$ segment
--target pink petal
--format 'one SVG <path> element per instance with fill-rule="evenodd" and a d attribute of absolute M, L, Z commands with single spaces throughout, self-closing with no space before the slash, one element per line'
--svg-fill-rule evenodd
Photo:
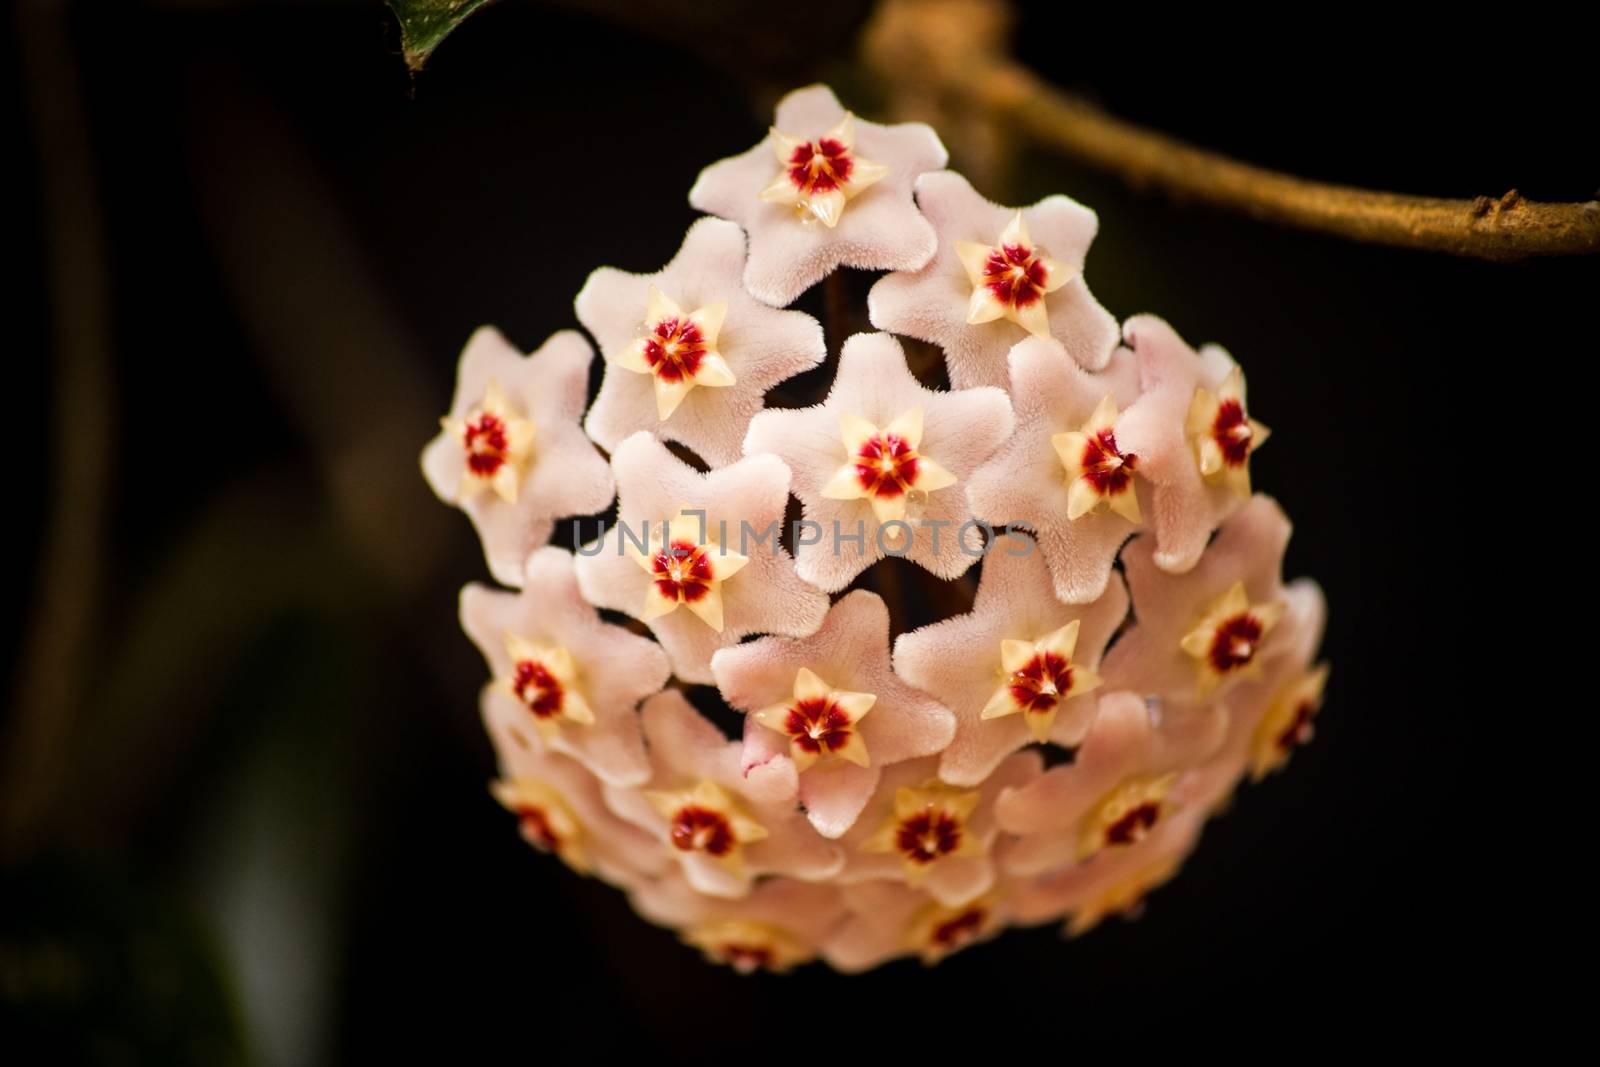
<path fill-rule="evenodd" d="M 597 606 L 637 615 L 643 610 L 649 575 L 624 553 L 623 523 L 635 539 L 677 514 L 680 507 L 704 510 L 709 531 L 728 530 L 724 546 L 749 557 L 749 563 L 720 586 L 724 610 L 724 628 L 719 634 L 684 607 L 647 623 L 667 652 L 676 674 L 686 681 L 709 684 L 711 654 L 751 633 L 804 634 L 818 627 L 827 608 L 826 597 L 796 576 L 794 563 L 777 542 L 788 497 L 789 472 L 782 462 L 772 455 L 751 457 L 703 475 L 673 456 L 659 440 L 643 432 L 626 439 L 612 455 L 619 489 L 618 524 L 597 543 L 584 547 L 577 562 L 577 580 L 586 598 Z M 771 531 L 771 537 L 758 543 L 757 538 Z"/>
<path fill-rule="evenodd" d="M 593 272 L 575 301 L 578 318 L 597 340 L 607 362 L 603 384 L 584 425 L 595 441 L 610 450 L 632 434 L 643 430 L 683 444 L 717 467 L 737 461 L 750 419 L 762 409 L 765 392 L 781 381 L 821 363 L 826 355 L 821 325 L 807 314 L 776 310 L 752 298 L 742 286 L 746 240 L 738 225 L 717 219 L 701 219 L 690 228 L 678 253 L 663 270 L 642 276 L 604 267 Z M 639 337 L 652 284 L 689 312 L 723 300 L 728 304 L 717 347 L 737 380 L 733 386 L 693 388 L 666 422 L 659 420 L 652 377 L 616 366 L 611 360 Z"/>
<path fill-rule="evenodd" d="M 1153 504 L 1145 514 L 1157 537 L 1156 564 L 1167 570 L 1180 573 L 1195 566 L 1213 530 L 1243 505 L 1242 499 L 1225 485 L 1209 483 L 1201 476 L 1193 445 L 1186 433 L 1187 412 L 1197 386 L 1215 390 L 1235 365 L 1222 349 L 1208 345 L 1200 354 L 1189 348 L 1169 325 L 1154 316 L 1142 315 L 1129 319 L 1122 328 L 1127 345 L 1137 353 L 1142 395 L 1120 418 L 1116 432 L 1120 446 L 1140 456 L 1140 472 L 1154 488 Z"/>
<path fill-rule="evenodd" d="M 1092 375 L 1063 359 L 1050 343 L 1029 337 L 1011 349 L 1012 398 L 1017 420 L 1015 432 L 971 477 L 967 490 L 974 514 L 996 527 L 1017 522 L 1033 530 L 1050 572 L 1056 596 L 1069 603 L 1087 603 L 1103 595 L 1119 548 L 1141 527 L 1104 508 L 1068 521 L 1066 473 L 1051 442 L 1055 434 L 1079 430 L 1105 396 L 1114 396 L 1120 409 L 1126 409 L 1138 397 L 1137 369 L 1130 354 L 1119 348 L 1104 371 Z M 1145 457 L 1141 453 L 1134 483 L 1141 510 L 1148 514 L 1150 488 L 1142 477 Z M 1123 452 L 1135 451 L 1124 441 L 1120 418 L 1114 433 Z"/>
<path fill-rule="evenodd" d="M 1036 640 L 1077 618 L 1081 625 L 1073 664 L 1097 672 L 1103 650 L 1128 615 L 1128 598 L 1120 581 L 1112 581 L 1097 601 L 1080 607 L 1065 606 L 1053 596 L 1044 559 L 1036 549 L 1023 556 L 1009 553 L 1028 542 L 1012 535 L 1001 540 L 985 559 L 972 612 L 901 635 L 895 643 L 894 664 L 898 673 L 915 687 L 940 695 L 957 717 L 954 739 L 941 755 L 939 775 L 956 786 L 982 783 L 1008 754 L 1034 742 L 1023 713 L 990 720 L 980 719 L 984 707 L 1001 683 L 1000 646 L 1003 639 Z M 1053 735 L 1061 744 L 1075 745 L 1087 728 L 1097 699 L 1093 691 L 1069 699 L 1057 712 Z"/>
<path fill-rule="evenodd" d="M 866 270 L 916 269 L 934 255 L 936 240 L 933 229 L 917 210 L 911 192 L 918 174 L 944 166 L 948 156 L 935 133 L 924 124 L 879 125 L 855 119 L 856 151 L 861 157 L 889 166 L 889 174 L 849 202 L 836 228 L 800 221 L 791 208 L 759 200 L 758 195 L 779 171 L 770 136 L 746 152 L 711 165 L 701 173 L 688 197 L 694 208 L 738 222 L 750 236 L 750 250 L 744 278 L 747 289 L 759 299 L 775 306 L 785 306 L 839 265 Z M 814 138 L 833 128 L 846 114 L 830 90 L 820 85 L 792 92 L 779 103 L 775 126 L 787 135 Z"/>
<path fill-rule="evenodd" d="M 1195 695 L 1197 676 L 1196 661 L 1181 649 L 1179 641 L 1234 583 L 1242 580 L 1252 605 L 1275 600 L 1281 596 L 1280 568 L 1291 527 L 1273 499 L 1258 494 L 1224 525 L 1197 565 L 1186 574 L 1172 575 L 1159 568 L 1153 539 L 1148 535 L 1137 537 L 1122 556 L 1137 621 L 1105 659 L 1107 685 L 1184 698 Z M 1263 663 L 1273 656 L 1282 639 L 1269 632 L 1257 657 Z"/>
<path fill-rule="evenodd" d="M 845 910 L 840 891 L 833 886 L 813 884 L 785 878 L 772 878 L 757 885 L 746 897 L 737 900 L 715 899 L 695 891 L 683 877 L 669 874 L 633 887 L 629 901 L 642 916 L 656 924 L 680 929 L 721 920 L 743 920 L 773 926 L 809 945 L 819 945 L 845 918 Z"/>
<path fill-rule="evenodd" d="M 486 489 L 472 493 L 458 503 L 457 495 L 463 476 L 463 454 L 459 444 L 442 431 L 427 445 L 422 456 L 423 473 L 439 499 L 465 510 L 480 535 L 491 574 L 505 586 L 521 585 L 526 556 L 549 539 L 556 517 L 590 515 L 608 508 L 615 491 L 610 471 L 578 424 L 587 400 L 588 367 L 594 355 L 583 337 L 573 330 L 554 333 L 537 352 L 525 357 L 492 327 L 477 330 L 462 353 L 450 418 L 462 418 L 479 403 L 490 380 L 498 381 L 508 401 L 537 424 L 532 455 L 513 505 Z"/>
<path fill-rule="evenodd" d="M 916 184 L 916 201 L 937 232 L 937 254 L 919 271 L 894 273 L 877 282 L 868 297 L 869 314 L 874 327 L 934 343 L 944 349 L 952 383 L 959 388 L 983 385 L 1008 387 L 1007 352 L 1030 335 L 1019 324 L 1003 319 L 973 326 L 966 322 L 972 286 L 954 248 L 958 240 L 993 245 L 1018 211 L 986 200 L 960 175 L 950 170 L 921 175 Z M 1021 211 L 1031 239 L 1065 271 L 1073 272 L 1072 281 L 1044 297 L 1051 337 L 1042 340 L 1058 360 L 1067 355 L 1088 371 L 1104 368 L 1117 341 L 1116 320 L 1090 294 L 1082 278 L 1083 259 L 1098 227 L 1093 211 L 1058 194 Z"/>
<path fill-rule="evenodd" d="M 595 610 L 580 597 L 569 552 L 548 546 L 529 556 L 522 593 L 504 593 L 473 584 L 462 590 L 460 611 L 462 627 L 484 655 L 494 679 L 507 681 L 515 670 L 504 643 L 507 632 L 537 643 L 563 647 L 571 654 L 580 671 L 579 689 L 596 717 L 591 725 L 563 721 L 560 732 L 549 744 L 553 750 L 572 757 L 613 785 L 638 785 L 650 776 L 636 709 L 640 700 L 663 687 L 671 674 L 667 658 L 658 645 L 623 628 L 603 623 Z M 507 700 L 522 711 L 519 732 L 538 735 L 532 716 L 508 695 Z"/>
<path fill-rule="evenodd" d="M 628 887 L 667 871 L 671 860 L 662 846 L 637 828 L 613 814 L 603 800 L 600 783 L 579 764 L 542 746 L 537 734 L 520 728 L 519 720 L 526 713 L 515 701 L 491 688 L 484 689 L 480 703 L 485 727 L 495 748 L 502 778 L 534 778 L 557 790 L 583 828 L 582 846 L 599 877 L 614 885 Z"/>
<path fill-rule="evenodd" d="M 722 897 L 739 897 L 748 892 L 752 878 L 776 874 L 812 880 L 830 879 L 843 867 L 844 857 L 838 846 L 819 837 L 795 806 L 795 795 L 773 796 L 768 782 L 749 783 L 741 765 L 742 742 L 726 740 L 715 726 L 703 718 L 677 690 L 667 690 L 646 701 L 641 714 L 655 772 L 644 789 L 605 788 L 606 803 L 620 816 L 667 842 L 669 826 L 644 793 L 655 790 L 682 790 L 708 779 L 735 798 L 748 816 L 768 830 L 766 839 L 742 845 L 742 871 L 706 855 L 673 849 L 690 884 L 700 892 Z"/>
<path fill-rule="evenodd" d="M 801 638 L 769 637 L 723 649 L 712 660 L 712 673 L 726 701 L 747 713 L 791 699 L 795 676 L 803 666 L 814 671 L 835 689 L 875 694 L 877 700 L 858 726 L 872 765 L 864 768 L 839 761 L 822 760 L 800 776 L 800 796 L 816 829 L 827 837 L 838 837 L 850 828 L 875 787 L 881 768 L 915 757 L 934 755 L 950 742 L 955 722 L 949 710 L 926 694 L 905 684 L 892 670 L 889 655 L 889 616 L 882 599 L 870 592 L 859 589 L 841 598 L 830 610 L 816 634 Z M 776 766 L 789 760 L 772 752 L 772 742 L 747 726 L 743 766 Z"/>
<path fill-rule="evenodd" d="M 1072 764 L 1053 768 L 1027 786 L 1002 792 L 995 808 L 1002 829 L 1015 834 L 1033 834 L 1075 830 L 1082 818 L 1106 793 L 1131 776 L 1155 776 L 1200 765 L 1222 742 L 1227 717 L 1213 708 L 1173 705 L 1154 711 L 1137 692 L 1110 692 L 1100 698 L 1096 718 Z"/>
<path fill-rule="evenodd" d="M 845 341 L 834 383 L 824 403 L 805 409 L 765 411 L 752 421 L 744 446 L 747 454 L 771 453 L 781 457 L 794 473 L 794 493 L 802 502 L 804 519 L 818 528 L 797 545 L 797 571 L 802 578 L 828 591 L 840 590 L 893 546 L 879 538 L 879 524 L 868 501 L 824 499 L 820 491 L 848 459 L 839 425 L 840 413 L 855 414 L 882 429 L 896 417 L 920 405 L 924 414 L 924 433 L 918 452 L 954 474 L 957 483 L 914 498 L 907 507 L 910 541 L 897 552 L 942 578 L 954 578 L 965 572 L 981 555 L 983 535 L 975 526 L 962 531 L 970 516 L 962 483 L 1005 439 L 1013 427 L 1009 401 L 1000 389 L 984 388 L 946 392 L 925 389 L 910 372 L 899 343 L 887 334 L 859 334 Z M 861 534 L 861 545 L 843 538 Z"/>

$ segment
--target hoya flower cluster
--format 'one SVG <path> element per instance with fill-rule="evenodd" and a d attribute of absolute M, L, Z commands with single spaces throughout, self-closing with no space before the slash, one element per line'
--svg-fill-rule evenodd
<path fill-rule="evenodd" d="M 500 763 L 492 790 L 532 845 L 627 891 L 636 909 L 721 963 L 781 971 L 814 958 L 853 972 L 905 955 L 931 962 L 1007 926 L 1062 922 L 1073 932 L 1132 909 L 1174 872 L 1241 778 L 1269 773 L 1310 737 L 1327 670 L 1314 664 L 1325 609 L 1316 585 L 1279 577 L 1290 526 L 1275 502 L 1251 491 L 1250 457 L 1269 437 L 1248 407 L 1242 371 L 1221 348 L 1192 349 L 1158 318 L 1115 322 L 1087 290 L 1081 272 L 1096 216 L 1061 195 L 1021 209 L 993 205 L 952 171 L 938 137 L 924 125 L 878 126 L 847 113 L 826 87 L 787 96 L 762 144 L 706 168 L 688 196 L 703 212 L 672 261 L 650 276 L 599 268 L 576 297 L 576 314 L 605 361 L 598 397 L 586 404 L 593 350 L 578 332 L 559 332 L 528 357 L 485 328 L 463 352 L 454 404 L 422 462 L 434 491 L 472 517 L 499 589 L 470 584 L 461 595 L 462 624 L 489 664 L 480 707 Z M 873 326 L 829 353 L 818 321 L 786 306 L 840 266 L 883 272 L 868 297 Z M 897 634 L 868 571 L 912 566 L 965 591 L 970 610 Z M 766 407 L 774 385 L 825 363 L 833 374 L 825 401 L 804 409 Z M 548 545 L 555 521 L 615 506 L 604 536 L 572 552 Z M 941 349 L 951 388 L 928 388 L 911 372 L 898 334 Z M 743 715 L 743 735 L 729 739 L 690 699 L 720 700 Z"/>

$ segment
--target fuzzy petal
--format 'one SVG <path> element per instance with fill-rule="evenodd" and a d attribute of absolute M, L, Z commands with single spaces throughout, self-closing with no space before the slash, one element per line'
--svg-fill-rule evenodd
<path fill-rule="evenodd" d="M 730 550 L 748 557 L 750 562 L 720 585 L 724 623 L 720 633 L 684 607 L 646 622 L 666 649 L 676 674 L 688 682 L 709 683 L 711 654 L 751 633 L 804 634 L 815 631 L 827 609 L 827 598 L 796 576 L 794 563 L 777 542 L 788 497 L 789 471 L 780 460 L 769 455 L 751 457 L 703 475 L 675 458 L 658 439 L 642 432 L 623 441 L 611 458 L 619 487 L 618 524 L 597 543 L 584 547 L 577 562 L 577 579 L 586 599 L 597 606 L 642 616 L 651 580 L 629 554 L 624 529 L 638 537 L 678 514 L 681 507 L 705 511 L 705 525 Z"/>
<path fill-rule="evenodd" d="M 1010 639 L 1032 642 L 1075 620 L 1082 621 L 1071 662 L 1075 668 L 1098 671 L 1103 650 L 1128 616 L 1128 597 L 1119 579 L 1111 582 L 1098 600 L 1084 606 L 1065 606 L 1053 596 L 1044 559 L 1037 548 L 1019 556 L 1011 553 L 1028 545 L 1024 538 L 1012 536 L 1001 539 L 985 559 L 972 611 L 900 636 L 895 643 L 894 662 L 897 672 L 917 688 L 940 695 L 956 715 L 955 737 L 941 755 L 939 774 L 955 785 L 976 785 L 984 781 L 1008 754 L 1034 741 L 1023 713 L 984 720 L 981 712 L 1006 678 L 1000 660 L 1001 642 Z M 1067 746 L 1078 744 L 1089 725 L 1097 701 L 1094 692 L 1068 698 L 1057 710 L 1051 737 Z"/>
<path fill-rule="evenodd" d="M 551 546 L 529 556 L 521 593 L 505 593 L 474 584 L 462 590 L 460 611 L 463 628 L 483 654 L 495 679 L 505 685 L 515 670 L 506 646 L 506 634 L 566 650 L 577 667 L 576 689 L 594 716 L 593 724 L 563 722 L 548 742 L 551 750 L 570 756 L 610 783 L 619 786 L 638 785 L 650 776 L 636 709 L 641 699 L 661 689 L 670 676 L 670 666 L 660 646 L 623 628 L 601 622 L 598 612 L 580 597 L 570 553 Z M 532 715 L 523 707 L 522 733 L 538 735 Z M 507 690 L 507 699 L 519 706 Z"/>
<path fill-rule="evenodd" d="M 911 193 L 918 175 L 944 166 L 948 155 L 934 132 L 924 124 L 880 125 L 858 119 L 853 122 L 856 156 L 888 166 L 885 175 L 846 203 L 835 226 L 803 218 L 792 206 L 760 198 L 781 169 L 774 156 L 772 135 L 744 153 L 707 166 L 690 190 L 689 201 L 697 209 L 739 223 L 751 237 L 744 277 L 746 287 L 757 298 L 775 306 L 784 306 L 840 265 L 866 270 L 917 269 L 932 257 L 937 243 L 933 229 L 917 210 Z M 778 105 L 774 129 L 790 136 L 809 139 L 830 132 L 846 114 L 831 90 L 820 84 L 788 94 Z"/>
<path fill-rule="evenodd" d="M 834 760 L 822 760 L 800 775 L 800 796 L 816 829 L 827 837 L 838 837 L 851 828 L 877 783 L 881 769 L 904 760 L 936 754 L 949 743 L 955 727 L 952 712 L 928 695 L 907 685 L 892 670 L 889 653 L 889 616 L 877 594 L 856 590 L 837 601 L 816 633 L 799 639 L 770 637 L 725 648 L 713 657 L 712 672 L 727 702 L 748 713 L 790 700 L 797 672 L 804 667 L 814 671 L 836 689 L 876 696 L 870 712 L 859 720 L 858 729 L 871 762 L 865 767 Z M 765 766 L 791 762 L 786 754 L 775 753 L 764 734 L 778 735 L 765 729 L 746 731 L 745 766 Z"/>
<path fill-rule="evenodd" d="M 1009 354 L 1017 429 L 998 451 L 971 476 L 967 491 L 974 515 L 997 527 L 1016 523 L 1032 529 L 1051 574 L 1056 596 L 1070 604 L 1094 601 L 1105 592 L 1114 560 L 1122 544 L 1141 528 L 1113 510 L 1099 509 L 1069 520 L 1070 485 L 1052 440 L 1058 434 L 1079 431 L 1108 394 L 1124 409 L 1138 394 L 1136 368 L 1130 354 L 1120 349 L 1104 371 L 1090 375 L 1059 356 L 1049 342 L 1031 338 L 1016 345 Z M 1149 488 L 1137 472 L 1133 484 L 1137 500 L 1147 500 Z M 1119 421 L 1116 433 L 1123 452 L 1133 451 L 1123 440 Z"/>
<path fill-rule="evenodd" d="M 735 462 L 751 418 L 762 409 L 764 393 L 781 381 L 821 363 L 826 354 L 820 323 L 801 312 L 776 310 L 752 298 L 744 289 L 745 239 L 738 225 L 718 219 L 702 219 L 690 227 L 680 251 L 666 267 L 651 275 L 636 275 L 605 267 L 593 272 L 575 301 L 578 318 L 596 339 L 607 364 L 602 386 L 585 422 L 586 431 L 603 447 L 613 450 L 629 435 L 643 430 L 683 444 L 717 467 Z M 652 286 L 689 311 L 724 304 L 720 323 L 707 322 L 732 383 L 723 388 L 691 388 L 667 420 L 659 419 L 653 377 L 621 366 L 640 336 Z"/>
<path fill-rule="evenodd" d="M 975 526 L 961 529 L 970 519 L 963 482 L 1005 440 L 1013 425 L 1010 404 L 1002 390 L 987 388 L 942 392 L 925 389 L 910 372 L 898 341 L 885 334 L 862 334 L 846 340 L 833 386 L 823 404 L 803 409 L 765 411 L 753 420 L 744 445 L 747 455 L 770 453 L 781 457 L 794 473 L 793 490 L 802 502 L 804 521 L 815 524 L 811 543 L 797 542 L 797 569 L 801 577 L 830 592 L 841 589 L 890 549 L 945 579 L 960 576 L 981 556 L 983 536 Z M 920 406 L 922 410 L 922 438 L 917 450 L 956 480 L 940 489 L 911 493 L 904 519 L 911 526 L 909 541 L 896 545 L 888 537 L 897 527 L 879 533 L 882 525 L 868 499 L 834 499 L 824 492 L 850 458 L 841 429 L 841 416 L 884 427 Z"/>
<path fill-rule="evenodd" d="M 1208 480 L 1202 476 L 1194 444 L 1186 433 L 1187 414 L 1197 388 L 1217 389 L 1236 366 L 1222 349 L 1209 345 L 1196 354 L 1165 321 L 1145 314 L 1128 320 L 1123 328 L 1126 345 L 1136 353 L 1141 391 L 1137 402 L 1125 408 L 1118 423 L 1118 444 L 1140 456 L 1140 472 L 1154 490 L 1144 512 L 1157 540 L 1156 564 L 1177 574 L 1191 569 L 1200 558 L 1212 531 L 1244 504 L 1241 495 L 1224 480 Z"/>
<path fill-rule="evenodd" d="M 524 356 L 495 329 L 484 327 L 475 332 L 461 355 L 450 419 L 461 419 L 481 403 L 490 384 L 497 384 L 507 403 L 536 426 L 529 460 L 521 467 L 513 504 L 491 489 L 463 489 L 465 454 L 459 442 L 447 431 L 436 436 L 422 453 L 423 473 L 439 499 L 465 510 L 480 535 L 491 574 L 504 585 L 520 586 L 528 553 L 548 541 L 557 517 L 590 515 L 608 508 L 615 493 L 612 474 L 579 425 L 587 398 L 588 369 L 594 355 L 583 337 L 575 331 L 558 331 L 530 356 Z"/>
<path fill-rule="evenodd" d="M 974 291 L 957 246 L 965 241 L 987 249 L 995 244 L 1016 214 L 1016 209 L 994 204 L 981 197 L 963 177 L 949 170 L 922 175 L 916 186 L 917 202 L 938 233 L 938 252 L 920 270 L 890 274 L 873 286 L 868 302 L 870 319 L 877 328 L 938 344 L 945 351 L 951 382 L 958 388 L 987 385 L 1005 388 L 1008 383 L 1007 352 L 1030 334 L 1021 325 L 994 315 L 991 321 L 969 325 L 969 309 Z M 1066 356 L 1088 371 L 1104 368 L 1117 341 L 1116 321 L 1091 295 L 1082 278 L 1083 259 L 1098 227 L 1093 211 L 1059 194 L 1020 211 L 1030 238 L 1053 259 L 1060 284 L 1039 303 L 1048 321 L 1047 344 L 1058 360 Z"/>

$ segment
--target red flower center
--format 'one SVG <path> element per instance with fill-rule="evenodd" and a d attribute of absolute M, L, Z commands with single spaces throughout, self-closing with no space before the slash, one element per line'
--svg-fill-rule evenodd
<path fill-rule="evenodd" d="M 1053 710 L 1071 689 L 1074 669 L 1066 659 L 1055 653 L 1039 653 L 1020 669 L 1012 673 L 1008 685 L 1013 700 L 1027 713 L 1044 713 Z"/>
<path fill-rule="evenodd" d="M 931 863 L 960 847 L 963 829 L 959 819 L 942 810 L 925 810 L 902 820 L 895 836 L 896 846 L 905 857 L 916 863 Z"/>
<path fill-rule="evenodd" d="M 954 949 L 972 940 L 980 930 L 987 917 L 986 909 L 973 907 L 935 925 L 931 933 L 931 939 L 934 944 L 945 949 Z"/>
<path fill-rule="evenodd" d="M 553 828 L 545 811 L 541 808 L 529 805 L 516 808 L 522 835 L 532 844 L 543 851 L 552 852 L 558 850 L 561 844 L 560 837 Z"/>
<path fill-rule="evenodd" d="M 674 846 L 683 851 L 702 851 L 712 856 L 720 857 L 729 853 L 736 843 L 734 833 L 728 819 L 722 813 L 693 805 L 688 805 L 678 810 L 671 823 L 670 836 Z"/>
<path fill-rule="evenodd" d="M 999 302 L 1018 308 L 1027 307 L 1042 298 L 1048 279 L 1048 269 L 1032 248 L 1022 244 L 1007 244 L 991 250 L 984 266 L 984 284 Z"/>
<path fill-rule="evenodd" d="M 736 943 L 727 943 L 717 947 L 715 954 L 721 961 L 731 966 L 741 974 L 748 974 L 758 970 L 770 968 L 774 965 L 776 958 L 773 950 L 770 946 Z"/>
<path fill-rule="evenodd" d="M 1312 702 L 1303 702 L 1297 708 L 1293 720 L 1276 739 L 1276 743 L 1280 750 L 1288 752 L 1308 741 L 1312 733 L 1312 723 L 1316 710 Z"/>
<path fill-rule="evenodd" d="M 652 325 L 644 343 L 644 356 L 655 375 L 663 381 L 673 383 L 695 374 L 706 351 L 705 339 L 700 327 L 687 317 L 674 317 L 668 316 Z"/>
<path fill-rule="evenodd" d="M 861 487 L 870 495 L 882 498 L 893 498 L 905 494 L 915 482 L 918 474 L 919 458 L 915 449 L 899 435 L 881 434 L 870 438 L 860 446 L 854 460 L 856 475 Z"/>
<path fill-rule="evenodd" d="M 466 423 L 462 435 L 468 469 L 475 475 L 486 478 L 495 474 L 507 460 L 509 448 L 508 432 L 505 423 L 499 416 L 485 413 Z"/>
<path fill-rule="evenodd" d="M 652 559 L 653 580 L 659 592 L 667 598 L 692 603 L 706 595 L 713 580 L 712 562 L 702 548 L 687 541 L 674 541 L 661 549 Z"/>
<path fill-rule="evenodd" d="M 787 171 L 790 179 L 800 192 L 807 195 L 834 191 L 850 180 L 854 164 L 849 150 L 839 141 L 825 137 L 813 142 L 805 142 L 795 147 L 790 157 Z"/>
<path fill-rule="evenodd" d="M 1253 614 L 1246 612 L 1228 618 L 1216 627 L 1208 655 L 1208 662 L 1217 673 L 1222 674 L 1248 665 L 1254 658 L 1263 634 L 1261 622 Z"/>
<path fill-rule="evenodd" d="M 539 661 L 523 660 L 515 664 L 512 685 L 513 692 L 521 703 L 537 718 L 544 719 L 559 715 L 563 706 L 563 686 Z"/>
<path fill-rule="evenodd" d="M 1250 451 L 1253 433 L 1241 403 L 1235 399 L 1227 399 L 1220 403 L 1212 424 L 1211 433 L 1220 450 L 1225 463 L 1231 467 L 1240 467 L 1247 461 Z"/>
<path fill-rule="evenodd" d="M 852 735 L 851 719 L 831 698 L 820 697 L 803 700 L 791 705 L 784 722 L 784 729 L 795 746 L 806 752 L 814 754 L 838 751 L 847 745 Z"/>
<path fill-rule="evenodd" d="M 1109 427 L 1089 436 L 1080 462 L 1083 469 L 1083 476 L 1099 494 L 1108 496 L 1122 493 L 1127 489 L 1137 465 L 1137 456 L 1132 453 L 1124 454 L 1120 452 L 1113 432 Z"/>
<path fill-rule="evenodd" d="M 1160 804 L 1153 801 L 1145 801 L 1131 809 L 1105 828 L 1105 841 L 1108 846 L 1125 846 L 1134 844 L 1141 840 L 1159 820 L 1161 812 Z"/>

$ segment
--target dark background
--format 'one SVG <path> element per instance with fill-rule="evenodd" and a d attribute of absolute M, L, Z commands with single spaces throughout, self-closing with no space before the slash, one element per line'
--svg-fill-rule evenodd
<path fill-rule="evenodd" d="M 760 138 L 775 93 L 826 76 L 869 118 L 878 102 L 850 61 L 866 5 L 545 5 L 507 1 L 466 23 L 414 81 L 404 70 L 391 17 L 377 6 L 181 2 L 74 6 L 65 19 L 14 11 L 1 94 L 13 176 L 6 425 L 13 566 L 6 568 L 5 864 L 0 899 L 0 1021 L 27 1063 L 50 1040 L 50 1061 L 324 1063 L 416 1055 L 817 1050 L 878 1046 L 908 1056 L 953 1038 L 1147 1042 L 1158 1035 L 1239 1048 L 1278 1030 L 1424 1024 L 1429 1000 L 1473 978 L 1472 929 L 1508 906 L 1486 884 L 1510 839 L 1470 812 L 1523 805 L 1499 768 L 1542 744 L 1507 731 L 1567 653 L 1543 623 L 1563 589 L 1567 471 L 1584 469 L 1586 412 L 1568 387 L 1594 353 L 1595 260 L 1498 265 L 1341 243 L 1143 194 L 1063 159 L 1024 154 L 996 198 L 1023 202 L 1063 190 L 1100 212 L 1086 277 L 1112 313 L 1160 312 L 1191 340 L 1225 343 L 1248 370 L 1253 410 L 1276 432 L 1253 466 L 1297 523 L 1287 573 L 1315 575 L 1330 596 L 1333 681 L 1317 739 L 1284 774 L 1243 793 L 1144 917 L 1064 944 L 1050 928 L 1012 933 L 930 970 L 905 962 L 847 981 L 821 969 L 741 980 L 634 917 L 621 895 L 528 850 L 484 790 L 493 762 L 473 705 L 484 667 L 454 622 L 456 589 L 486 574 L 468 522 L 434 502 L 415 465 L 450 397 L 456 352 L 475 325 L 494 322 L 526 349 L 573 321 L 569 302 L 594 265 L 656 270 L 694 217 L 684 196 L 699 168 Z M 1595 194 L 1593 27 L 1352 20 L 1306 11 L 1289 27 L 1131 13 L 1125 24 L 1050 21 L 1041 9 L 1021 19 L 1016 52 L 1048 78 L 1132 119 L 1251 160 L 1323 179 L 1437 195 L 1583 200 Z"/>

